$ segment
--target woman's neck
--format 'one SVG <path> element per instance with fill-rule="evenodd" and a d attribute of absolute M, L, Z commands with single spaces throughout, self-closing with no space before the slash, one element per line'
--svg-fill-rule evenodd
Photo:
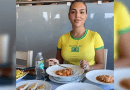
<path fill-rule="evenodd" d="M 77 28 L 73 27 L 72 34 L 74 38 L 79 38 L 83 36 L 86 30 L 86 28 L 84 27 Z"/>

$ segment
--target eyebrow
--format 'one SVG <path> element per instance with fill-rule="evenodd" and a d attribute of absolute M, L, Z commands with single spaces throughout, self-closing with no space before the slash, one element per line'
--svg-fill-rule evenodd
<path fill-rule="evenodd" d="M 77 10 L 75 9 L 70 9 L 73 10 Z M 86 10 L 84 9 L 79 9 L 82 10 Z"/>

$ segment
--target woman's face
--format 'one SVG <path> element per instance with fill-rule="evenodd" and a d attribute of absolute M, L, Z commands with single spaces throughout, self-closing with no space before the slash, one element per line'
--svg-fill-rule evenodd
<path fill-rule="evenodd" d="M 72 23 L 72 26 L 77 27 L 85 26 L 84 25 L 85 21 L 87 17 L 86 10 L 86 6 L 81 2 L 74 2 L 72 6 L 71 7 L 69 14 L 69 18 L 71 23 Z"/>

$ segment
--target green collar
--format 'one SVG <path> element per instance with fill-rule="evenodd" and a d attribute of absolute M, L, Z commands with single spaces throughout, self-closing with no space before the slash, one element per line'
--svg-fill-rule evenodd
<path fill-rule="evenodd" d="M 83 39 L 86 35 L 88 31 L 88 29 L 86 29 L 85 33 L 82 37 L 78 38 L 74 38 L 72 34 L 72 30 L 70 33 L 72 39 L 73 38 L 75 40 L 79 40 Z"/>

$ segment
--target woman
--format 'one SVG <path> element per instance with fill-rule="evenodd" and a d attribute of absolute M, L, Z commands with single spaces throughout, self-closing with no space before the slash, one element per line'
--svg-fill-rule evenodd
<path fill-rule="evenodd" d="M 68 15 L 70 21 L 72 25 L 72 31 L 66 34 L 62 35 L 59 39 L 57 47 L 57 54 L 56 59 L 54 58 L 46 60 L 48 61 L 50 66 L 55 64 L 53 63 L 56 62 L 62 64 L 63 64 L 63 60 L 64 60 L 69 64 L 79 65 L 83 68 L 88 71 L 96 69 L 103 69 L 104 67 L 104 44 L 102 39 L 98 33 L 87 29 L 84 27 L 85 21 L 87 18 L 87 8 L 86 4 L 80 1 L 75 1 L 71 4 Z"/>
<path fill-rule="evenodd" d="M 114 62 L 115 60 L 114 65 L 114 67 L 117 68 L 126 67 L 130 67 L 130 17 L 126 7 L 125 6 L 125 5 L 118 1 L 115 1 L 114 4 Z"/>

